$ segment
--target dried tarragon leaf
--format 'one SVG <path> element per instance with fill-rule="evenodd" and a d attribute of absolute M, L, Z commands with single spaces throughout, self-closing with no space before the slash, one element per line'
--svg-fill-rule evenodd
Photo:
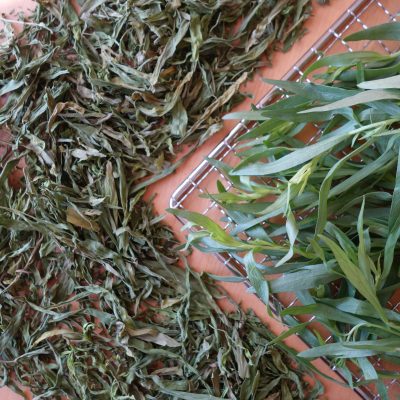
<path fill-rule="evenodd" d="M 312 389 L 302 379 L 303 367 L 299 370 L 285 347 L 270 346 L 271 334 L 257 318 L 238 312 L 226 315 L 215 299 L 227 297 L 202 275 L 178 267 L 174 239 L 168 228 L 153 220 L 151 207 L 139 201 L 128 208 L 131 215 L 124 229 L 113 237 L 100 237 L 90 229 L 82 229 L 74 224 L 61 223 L 58 214 L 62 215 L 68 194 L 57 191 L 51 186 L 38 198 L 30 188 L 17 191 L 8 190 L 1 200 L 0 237 L 0 270 L 2 275 L 1 306 L 0 366 L 3 383 L 18 389 L 18 384 L 28 386 L 37 397 L 56 399 L 66 396 L 70 399 L 119 399 L 124 398 L 147 399 L 191 398 L 246 399 L 256 398 L 307 399 L 315 398 L 321 390 L 319 383 Z M 114 221 L 114 210 L 118 219 L 125 215 L 121 202 L 113 209 L 110 195 L 99 202 L 106 215 L 97 221 L 104 229 Z M 39 188 L 47 183 L 46 175 L 29 176 L 29 157 L 26 178 Z M 127 247 L 119 240 L 126 233 L 128 237 Z"/>
<path fill-rule="evenodd" d="M 11 147 L 2 155 L 0 179 L 0 365 L 2 385 L 10 385 L 21 394 L 20 385 L 28 386 L 38 398 L 100 399 L 239 398 L 314 398 L 320 390 L 308 388 L 287 357 L 268 345 L 270 339 L 266 328 L 255 319 L 241 314 L 225 315 L 212 297 L 220 295 L 205 280 L 192 272 L 179 270 L 174 237 L 142 199 L 146 185 L 173 171 L 180 163 L 171 164 L 175 145 L 194 139 L 199 144 L 221 127 L 220 114 L 240 99 L 238 88 L 254 69 L 270 62 L 265 51 L 290 45 L 302 32 L 302 23 L 310 14 L 310 1 L 279 0 L 273 1 L 234 0 L 84 1 L 78 14 L 68 1 L 42 0 L 19 36 L 14 36 L 8 23 L 0 52 L 0 88 L 3 102 L 0 112 L 0 126 L 11 131 Z M 9 185 L 13 172 L 23 158 L 25 164 L 18 189 Z"/>
<path fill-rule="evenodd" d="M 8 94 L 8 99 L 1 111 L 0 124 L 6 125 L 19 140 L 31 141 L 30 134 L 43 140 L 43 156 L 68 151 L 79 157 L 96 157 L 95 151 L 107 156 L 119 151 L 124 163 L 131 165 L 129 178 L 137 182 L 146 178 L 153 182 L 176 169 L 168 161 L 174 154 L 173 145 L 191 140 L 202 142 L 221 127 L 220 115 L 240 99 L 239 88 L 255 68 L 270 63 L 270 50 L 289 47 L 304 31 L 301 23 L 310 15 L 310 1 L 279 0 L 257 1 L 252 0 L 204 1 L 83 1 L 78 15 L 67 0 L 47 1 L 40 1 L 30 21 L 19 36 L 4 44 L 0 54 L 1 62 L 0 78 L 2 95 Z"/>

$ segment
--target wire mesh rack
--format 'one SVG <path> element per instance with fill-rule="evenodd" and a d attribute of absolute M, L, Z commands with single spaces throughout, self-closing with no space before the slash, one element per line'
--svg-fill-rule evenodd
<path fill-rule="evenodd" d="M 296 81 L 300 79 L 305 69 L 323 55 L 346 51 L 350 52 L 363 49 L 383 51 L 389 53 L 398 50 L 393 42 L 381 41 L 372 43 L 364 41 L 349 44 L 342 39 L 353 32 L 384 22 L 393 22 L 400 18 L 400 0 L 356 0 L 352 5 L 301 58 L 282 79 Z M 174 192 L 170 200 L 170 207 L 200 212 L 222 223 L 225 230 L 232 228 L 232 223 L 217 203 L 199 196 L 215 189 L 217 180 L 221 181 L 228 191 L 231 186 L 230 182 L 212 165 L 205 159 L 193 171 Z M 216 159 L 232 166 L 236 164 L 239 159 L 236 154 L 237 138 L 248 131 L 254 125 L 241 121 L 206 158 Z M 294 294 L 272 295 L 270 299 L 270 305 L 273 311 L 282 310 L 299 302 Z M 244 276 L 245 274 L 243 265 L 231 254 L 217 254 L 218 259 L 234 274 Z M 357 387 L 355 391 L 361 398 L 377 400 L 381 399 L 374 384 Z M 396 379 L 390 379 L 385 382 L 390 399 L 400 398 L 400 382 Z M 272 88 L 256 106 L 260 107 L 274 101 L 282 95 L 277 88 Z M 376 358 L 372 360 L 376 368 L 388 370 L 394 368 L 383 364 L 382 360 Z M 358 369 L 352 366 L 353 378 L 356 383 L 360 382 L 362 378 Z M 390 309 L 400 312 L 400 302 L 387 303 Z M 340 369 L 336 369 L 328 360 L 324 360 L 343 379 Z M 324 338 L 327 343 L 333 340 L 331 336 L 325 334 Z M 319 131 L 315 128 L 315 133 L 311 140 Z M 184 224 L 186 222 L 178 218 Z"/>

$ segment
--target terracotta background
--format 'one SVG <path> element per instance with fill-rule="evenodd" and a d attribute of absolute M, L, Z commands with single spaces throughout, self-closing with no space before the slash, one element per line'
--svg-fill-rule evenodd
<path fill-rule="evenodd" d="M 256 74 L 253 80 L 245 86 L 244 91 L 253 93 L 254 99 L 243 102 L 237 109 L 249 109 L 250 103 L 257 103 L 266 92 L 268 87 L 261 80 L 261 76 L 278 79 L 282 77 L 304 53 L 331 25 L 336 19 L 340 17 L 353 2 L 353 0 L 331 0 L 331 5 L 322 7 L 315 0 L 313 16 L 307 23 L 308 34 L 298 41 L 288 53 L 276 53 L 273 57 L 273 67 L 263 69 Z M 173 192 L 189 174 L 220 141 L 236 123 L 235 121 L 227 121 L 222 130 L 199 149 L 176 173 L 156 184 L 150 189 L 149 194 L 157 194 L 155 201 L 156 211 L 160 214 L 165 214 L 165 210 L 169 205 L 169 200 Z M 279 334 L 283 328 L 275 321 L 269 318 L 264 306 L 255 296 L 248 293 L 243 285 L 227 283 L 223 285 L 236 302 L 240 303 L 245 309 L 252 308 L 257 315 L 263 320 L 274 333 Z M 201 254 L 195 251 L 190 258 L 191 266 L 199 271 L 204 270 L 223 275 L 226 271 L 221 263 L 211 255 Z M 321 379 L 326 388 L 325 399 L 333 400 L 347 398 L 345 400 L 360 399 L 353 391 L 342 387 L 325 379 Z M 0 14 L 7 14 L 13 10 L 31 10 L 33 2 L 25 0 L 0 0 Z M 180 240 L 184 240 L 184 233 L 180 231 L 181 227 L 180 223 L 172 215 L 166 215 L 165 222 L 171 226 Z M 7 388 L 2 388 L 0 392 L 0 400 L 16 400 L 21 398 Z M 293 338 L 286 342 L 298 350 L 306 347 L 300 340 Z M 326 374 L 333 374 L 325 364 L 317 361 L 315 365 Z M 395 4 L 398 0 L 392 0 Z"/>

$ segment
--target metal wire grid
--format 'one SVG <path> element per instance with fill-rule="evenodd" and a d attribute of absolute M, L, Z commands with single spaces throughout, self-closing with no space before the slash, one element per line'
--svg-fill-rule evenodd
<path fill-rule="evenodd" d="M 328 53 L 338 45 L 345 48 L 339 51 L 345 50 L 351 52 L 355 50 L 342 38 L 354 30 L 366 29 L 368 25 L 363 21 L 370 20 L 375 24 L 381 22 L 392 22 L 397 20 L 397 15 L 400 11 L 400 3 L 396 0 L 356 0 L 353 4 L 305 54 L 282 79 L 296 81 L 300 79 L 306 67 L 316 61 L 324 54 Z M 169 203 L 172 208 L 177 208 L 193 210 L 199 196 L 206 193 L 209 189 L 214 190 L 216 181 L 220 180 L 228 191 L 232 187 L 231 184 L 219 170 L 205 160 L 197 167 L 173 193 Z M 241 121 L 217 147 L 207 157 L 233 165 L 238 160 L 236 156 L 237 138 L 248 131 L 254 125 Z M 223 228 L 227 230 L 232 228 L 234 224 L 219 205 L 213 201 L 208 201 L 201 211 L 203 215 L 217 215 L 224 224 Z M 230 270 L 237 275 L 245 275 L 243 265 L 231 254 L 217 254 L 218 259 Z M 271 295 L 270 304 L 273 311 L 286 308 L 296 304 L 300 301 L 294 296 L 289 299 Z M 381 399 L 373 385 L 369 385 L 354 389 L 362 398 L 377 400 Z M 400 382 L 395 378 L 386 383 L 390 399 L 400 398 Z M 272 102 L 283 95 L 276 88 L 267 93 L 256 106 L 259 107 Z M 393 49 L 390 43 L 379 41 L 379 45 L 385 52 L 390 53 L 398 49 Z M 394 303 L 388 302 L 388 308 L 400 312 L 400 301 Z M 383 368 L 381 358 L 376 358 L 371 361 L 377 369 Z M 355 382 L 360 382 L 362 378 L 358 370 L 354 369 L 353 375 Z M 369 46 L 370 42 L 362 42 L 357 50 L 365 49 Z M 325 360 L 342 378 L 344 377 L 337 368 Z M 325 342 L 332 342 L 332 336 L 327 336 Z M 317 131 L 312 140 L 318 135 L 318 126 Z M 269 261 L 267 257 L 260 262 Z M 183 223 L 183 219 L 177 218 Z"/>

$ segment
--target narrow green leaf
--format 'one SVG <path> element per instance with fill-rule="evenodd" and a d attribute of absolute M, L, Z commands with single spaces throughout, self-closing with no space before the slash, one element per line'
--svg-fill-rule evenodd
<path fill-rule="evenodd" d="M 400 99 L 400 94 L 399 94 L 385 90 L 376 89 L 359 93 L 334 102 L 328 104 L 323 106 L 315 107 L 299 112 L 302 113 L 326 112 L 356 105 L 363 104 L 375 101 L 386 100 L 396 100 Z"/>
<path fill-rule="evenodd" d="M 363 274 L 360 274 L 360 269 L 354 264 L 350 260 L 347 256 L 345 252 L 334 242 L 330 239 L 321 235 L 320 237 L 329 247 L 333 253 L 341 269 L 351 284 L 363 295 L 366 300 L 368 300 L 378 313 L 384 322 L 388 321 L 387 317 L 377 297 L 375 288 L 371 284 L 365 277 Z"/>
<path fill-rule="evenodd" d="M 400 22 L 392 22 L 390 23 L 386 23 L 371 27 L 352 34 L 344 38 L 345 41 L 375 40 L 400 40 Z"/>
<path fill-rule="evenodd" d="M 246 270 L 247 276 L 251 284 L 254 288 L 257 294 L 264 303 L 268 306 L 269 302 L 269 285 L 261 272 L 258 268 L 255 262 L 252 252 L 249 252 L 244 258 L 244 263 Z"/>

